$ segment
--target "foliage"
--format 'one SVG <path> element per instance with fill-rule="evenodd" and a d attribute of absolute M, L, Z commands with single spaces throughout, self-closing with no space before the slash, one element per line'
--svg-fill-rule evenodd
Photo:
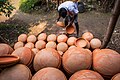
<path fill-rule="evenodd" d="M 41 1 L 42 0 L 21 0 L 20 3 L 20 10 L 24 12 L 28 12 L 34 8 L 35 4 Z"/>
<path fill-rule="evenodd" d="M 4 14 L 6 17 L 10 17 L 10 15 L 15 8 L 15 7 L 11 5 L 13 4 L 9 4 L 11 3 L 7 0 L 0 0 L 0 15 Z"/>

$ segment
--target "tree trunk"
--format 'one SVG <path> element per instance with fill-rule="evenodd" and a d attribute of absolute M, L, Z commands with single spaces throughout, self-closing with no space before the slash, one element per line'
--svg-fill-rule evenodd
<path fill-rule="evenodd" d="M 116 0 L 116 2 L 114 8 L 112 12 L 112 17 L 110 19 L 107 30 L 106 34 L 103 40 L 103 42 L 101 48 L 106 48 L 106 47 L 110 40 L 113 32 L 118 19 L 120 14 L 120 0 Z"/>

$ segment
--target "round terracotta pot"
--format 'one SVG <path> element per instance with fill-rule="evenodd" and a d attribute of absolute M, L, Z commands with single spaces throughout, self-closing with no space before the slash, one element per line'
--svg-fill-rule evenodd
<path fill-rule="evenodd" d="M 72 25 L 68 27 L 66 27 L 66 32 L 69 34 L 73 34 L 75 30 L 75 27 Z"/>
<path fill-rule="evenodd" d="M 13 48 L 7 44 L 3 43 L 0 43 L 0 56 L 11 54 L 13 52 Z"/>
<path fill-rule="evenodd" d="M 14 45 L 14 49 L 21 48 L 19 47 L 24 47 L 24 43 L 20 41 L 18 43 L 17 41 Z"/>
<path fill-rule="evenodd" d="M 27 34 L 22 34 L 18 36 L 18 41 L 25 42 L 27 41 L 27 36 L 28 38 Z"/>
<path fill-rule="evenodd" d="M 77 39 L 76 37 L 69 37 L 67 41 L 67 44 L 70 46 L 75 45 L 75 43 Z"/>
<path fill-rule="evenodd" d="M 37 37 L 34 35 L 29 35 L 27 39 L 27 42 L 30 42 L 35 43 L 37 41 Z"/>
<path fill-rule="evenodd" d="M 27 48 L 33 49 L 34 47 L 34 43 L 30 42 L 29 42 L 27 43 L 26 43 L 24 47 L 29 47 Z"/>
<path fill-rule="evenodd" d="M 48 35 L 47 39 L 48 43 L 50 41 L 56 41 L 57 40 L 57 36 L 54 34 L 50 34 L 51 35 Z"/>
<path fill-rule="evenodd" d="M 59 54 L 55 49 L 50 48 L 46 48 L 41 50 L 35 55 L 35 56 L 33 64 L 35 71 L 37 71 L 43 68 L 48 67 L 54 67 L 59 68 L 61 64 L 61 58 Z"/>
<path fill-rule="evenodd" d="M 93 66 L 94 70 L 95 70 L 104 76 L 109 78 L 110 77 L 111 77 L 116 74 L 120 72 L 120 64 L 117 63 L 120 63 L 120 54 L 117 52 L 113 50 L 109 49 L 103 49 L 99 50 L 93 51 Z"/>
<path fill-rule="evenodd" d="M 46 67 L 48 68 L 44 68 L 38 71 L 32 78 L 32 80 L 67 80 L 67 79 L 63 72 L 58 69 L 51 67 Z"/>
<path fill-rule="evenodd" d="M 32 75 L 28 67 L 24 65 L 20 64 L 17 64 L 17 65 L 4 69 L 0 74 L 0 80 L 31 80 L 32 76 Z"/>
<path fill-rule="evenodd" d="M 69 49 L 71 49 L 76 47 L 77 46 L 73 45 L 68 48 Z"/>
<path fill-rule="evenodd" d="M 60 34 L 62 35 L 58 35 L 57 40 L 58 44 L 60 42 L 66 42 L 68 38 L 65 34 Z"/>
<path fill-rule="evenodd" d="M 36 48 L 35 48 L 32 49 L 32 50 L 35 56 L 40 50 Z"/>
<path fill-rule="evenodd" d="M 41 49 L 45 48 L 46 44 L 46 42 L 42 40 L 40 40 L 35 43 L 35 48 L 40 49 Z"/>
<path fill-rule="evenodd" d="M 75 43 L 75 44 L 77 47 L 86 48 L 90 48 L 90 44 L 89 43 L 86 39 L 82 38 L 78 38 Z"/>
<path fill-rule="evenodd" d="M 94 71 L 90 70 L 81 70 L 77 72 L 72 75 L 69 80 L 104 80 L 104 78 L 98 73 Z"/>
<path fill-rule="evenodd" d="M 51 48 L 56 49 L 57 44 L 56 46 L 56 42 L 52 41 L 49 41 L 46 45 L 46 48 Z"/>
<path fill-rule="evenodd" d="M 119 73 L 115 75 L 110 79 L 113 80 L 120 80 L 120 73 Z"/>
<path fill-rule="evenodd" d="M 100 48 L 101 46 L 101 42 L 98 38 L 94 38 L 90 41 L 90 45 L 92 49 Z"/>
<path fill-rule="evenodd" d="M 62 51 L 58 51 L 58 52 L 62 57 L 64 53 Z"/>
<path fill-rule="evenodd" d="M 30 48 L 24 47 L 19 47 L 21 48 L 17 48 L 12 54 L 12 55 L 19 56 L 20 60 L 20 64 L 21 63 L 28 66 L 30 65 L 32 61 L 34 56 L 32 50 Z"/>
<path fill-rule="evenodd" d="M 64 28 L 65 26 L 65 24 L 63 22 L 59 21 L 55 24 L 59 27 L 60 27 Z"/>
<path fill-rule="evenodd" d="M 61 42 L 57 44 L 57 50 L 60 51 L 64 52 L 68 49 L 68 45 L 64 42 Z"/>
<path fill-rule="evenodd" d="M 38 36 L 38 40 L 46 40 L 47 36 L 47 34 L 45 33 L 40 33 Z"/>
<path fill-rule="evenodd" d="M 91 32 L 86 32 L 82 34 L 82 38 L 83 38 L 89 41 L 92 39 L 93 39 L 94 36 L 93 35 Z"/>
<path fill-rule="evenodd" d="M 90 69 L 92 62 L 92 55 L 90 54 L 89 53 L 86 49 L 75 47 L 71 49 L 68 49 L 64 54 L 62 59 L 63 67 L 67 73 L 71 74 L 76 72 L 77 71 L 85 69 Z"/>
<path fill-rule="evenodd" d="M 4 68 L 9 66 L 14 65 L 20 61 L 18 60 L 20 60 L 18 56 L 8 55 L 4 56 L 0 56 L 0 68 Z"/>

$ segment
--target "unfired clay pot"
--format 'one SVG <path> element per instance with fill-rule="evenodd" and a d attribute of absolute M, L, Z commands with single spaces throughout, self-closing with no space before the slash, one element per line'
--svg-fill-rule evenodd
<path fill-rule="evenodd" d="M 12 54 L 12 55 L 19 56 L 20 60 L 20 64 L 21 63 L 28 66 L 30 65 L 33 59 L 34 55 L 31 49 L 26 47 L 22 47 L 18 48 L 15 50 L 14 51 Z"/>
<path fill-rule="evenodd" d="M 120 80 L 120 73 L 119 73 L 115 75 L 110 79 L 113 80 Z"/>
<path fill-rule="evenodd" d="M 66 42 L 68 38 L 65 34 L 60 34 L 62 35 L 58 35 L 57 40 L 58 44 L 60 42 Z"/>
<path fill-rule="evenodd" d="M 75 44 L 77 47 L 86 48 L 90 48 L 90 44 L 89 43 L 86 39 L 82 38 L 78 38 L 75 43 Z"/>
<path fill-rule="evenodd" d="M 47 36 L 47 34 L 45 33 L 40 33 L 38 36 L 38 40 L 46 40 Z"/>
<path fill-rule="evenodd" d="M 26 43 L 24 47 L 29 47 L 27 48 L 33 49 L 34 47 L 34 43 L 30 42 L 29 42 L 27 43 Z"/>
<path fill-rule="evenodd" d="M 31 80 L 32 76 L 32 75 L 28 67 L 22 64 L 18 64 L 14 66 L 12 66 L 3 70 L 0 74 L 0 80 Z"/>
<path fill-rule="evenodd" d="M 33 64 L 35 71 L 37 71 L 43 68 L 48 67 L 54 67 L 59 68 L 61 64 L 61 58 L 59 54 L 55 49 L 51 48 L 46 48 L 41 50 L 35 55 L 35 56 Z"/>
<path fill-rule="evenodd" d="M 92 56 L 88 50 L 81 48 L 77 47 L 73 47 L 75 48 L 68 49 L 64 54 L 62 59 L 63 67 L 67 73 L 68 72 L 70 74 L 75 73 L 77 71 L 85 69 L 90 69 L 92 62 Z"/>
<path fill-rule="evenodd" d="M 57 50 L 60 51 L 64 52 L 68 49 L 68 45 L 64 42 L 61 42 L 57 44 Z"/>
<path fill-rule="evenodd" d="M 8 55 L 4 56 L 0 56 L 0 68 L 4 68 L 9 66 L 14 65 L 20 61 L 18 60 L 20 60 L 18 56 Z"/>
<path fill-rule="evenodd" d="M 25 42 L 27 41 L 27 36 L 28 38 L 27 34 L 22 34 L 18 36 L 18 41 Z"/>
<path fill-rule="evenodd" d="M 55 24 L 59 27 L 60 27 L 64 28 L 65 26 L 65 24 L 63 22 L 59 21 Z"/>
<path fill-rule="evenodd" d="M 120 63 L 119 65 L 120 61 L 120 54 L 117 52 L 113 50 L 109 49 L 103 49 L 99 50 L 93 51 L 93 66 L 94 70 L 95 70 L 101 74 L 106 77 L 111 77 L 116 74 L 120 72 Z"/>
<path fill-rule="evenodd" d="M 94 38 L 90 41 L 90 45 L 92 49 L 100 48 L 101 46 L 101 42 L 98 38 Z"/>
<path fill-rule="evenodd" d="M 72 25 L 68 27 L 66 27 L 66 32 L 69 34 L 73 34 L 75 30 L 75 27 Z"/>
<path fill-rule="evenodd" d="M 48 68 L 44 68 L 38 71 L 32 78 L 32 80 L 67 80 L 67 79 L 63 72 L 58 69 L 51 67 L 46 67 Z"/>
<path fill-rule="evenodd" d="M 24 47 L 24 43 L 20 41 L 18 43 L 17 41 L 14 45 L 14 49 L 16 49 L 20 47 Z"/>
<path fill-rule="evenodd" d="M 93 35 L 91 32 L 86 32 L 82 34 L 82 38 L 83 38 L 89 41 L 92 39 L 93 39 L 94 36 Z"/>
<path fill-rule="evenodd" d="M 104 80 L 104 78 L 98 73 L 94 71 L 90 70 L 81 70 L 77 72 L 72 75 L 69 80 Z"/>
<path fill-rule="evenodd" d="M 69 37 L 67 41 L 67 44 L 70 46 L 75 45 L 75 43 L 77 39 L 76 37 Z"/>
<path fill-rule="evenodd" d="M 37 37 L 34 35 L 29 35 L 27 39 L 27 42 L 30 42 L 35 43 L 37 41 Z"/>
<path fill-rule="evenodd" d="M 41 49 L 45 48 L 46 44 L 46 42 L 42 40 L 40 40 L 35 43 L 35 48 L 40 49 Z"/>
<path fill-rule="evenodd" d="M 13 48 L 9 45 L 4 43 L 0 43 L 0 56 L 11 54 L 13 52 Z"/>
<path fill-rule="evenodd" d="M 56 46 L 56 42 L 52 41 L 50 41 L 46 44 L 46 48 L 51 48 L 56 49 L 57 45 Z"/>
<path fill-rule="evenodd" d="M 57 36 L 54 34 L 50 34 L 51 35 L 48 35 L 47 39 L 48 43 L 50 41 L 56 41 L 57 40 Z"/>

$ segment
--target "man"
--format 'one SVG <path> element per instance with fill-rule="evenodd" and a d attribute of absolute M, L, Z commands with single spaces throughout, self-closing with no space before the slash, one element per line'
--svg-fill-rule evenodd
<path fill-rule="evenodd" d="M 77 33 L 77 37 L 79 37 L 79 31 L 78 18 L 78 14 L 79 10 L 78 12 L 78 6 L 77 1 L 79 0 L 76 0 L 72 1 L 67 1 L 61 4 L 60 5 L 58 8 L 59 16 L 57 20 L 58 22 L 61 17 L 65 19 L 64 23 L 65 21 L 65 26 L 68 27 L 72 25 L 73 23 L 73 21 L 76 27 L 76 33 L 77 31 L 76 35 Z"/>

